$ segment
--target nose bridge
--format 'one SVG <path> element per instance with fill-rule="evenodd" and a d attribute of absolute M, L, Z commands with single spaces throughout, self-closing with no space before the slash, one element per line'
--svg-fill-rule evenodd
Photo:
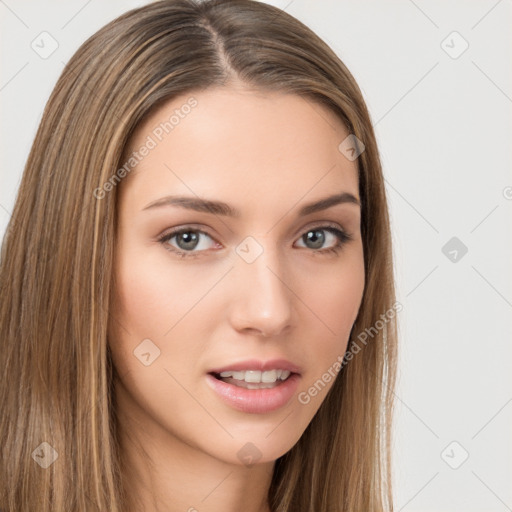
<path fill-rule="evenodd" d="M 278 334 L 291 322 L 293 306 L 293 295 L 286 280 L 284 265 L 278 250 L 271 246 L 271 237 L 259 237 L 257 241 L 254 237 L 247 237 L 236 249 L 238 256 L 235 266 L 236 297 L 233 318 L 238 328 L 250 328 L 258 330 L 267 335 Z"/>

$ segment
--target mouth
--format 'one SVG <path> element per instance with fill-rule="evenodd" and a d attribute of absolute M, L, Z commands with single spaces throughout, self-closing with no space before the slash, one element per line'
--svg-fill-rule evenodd
<path fill-rule="evenodd" d="M 279 409 L 289 403 L 297 388 L 301 377 L 301 368 L 285 360 L 277 360 L 265 362 L 252 360 L 238 363 L 228 367 L 212 369 L 207 375 L 207 383 L 222 402 L 237 410 L 247 413 L 263 414 Z"/>
<path fill-rule="evenodd" d="M 279 368 L 278 369 L 263 371 L 256 370 L 228 371 L 224 371 L 219 373 L 211 372 L 209 374 L 221 381 L 231 385 L 247 389 L 271 389 L 281 385 L 290 378 L 290 376 L 295 375 L 295 373 L 288 370 Z"/>

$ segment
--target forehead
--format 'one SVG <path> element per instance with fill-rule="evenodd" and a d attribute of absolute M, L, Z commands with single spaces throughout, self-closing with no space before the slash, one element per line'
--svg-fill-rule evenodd
<path fill-rule="evenodd" d="M 130 141 L 125 154 L 126 160 L 135 152 L 145 154 L 137 160 L 127 184 L 128 191 L 136 191 L 132 198 L 136 202 L 151 201 L 166 193 L 182 193 L 210 196 L 233 203 L 233 197 L 238 198 L 238 204 L 242 210 L 244 204 L 262 207 L 266 201 L 298 200 L 307 194 L 311 198 L 343 191 L 358 196 L 357 161 L 350 161 L 337 148 L 349 134 L 341 120 L 327 107 L 297 95 L 278 92 L 267 92 L 238 87 L 208 89 L 181 95 L 160 105 L 139 125 Z"/>

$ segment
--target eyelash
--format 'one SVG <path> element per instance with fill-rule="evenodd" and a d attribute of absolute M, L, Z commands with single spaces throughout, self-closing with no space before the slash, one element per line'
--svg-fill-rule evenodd
<path fill-rule="evenodd" d="M 325 249 L 311 249 L 311 253 L 322 255 L 338 254 L 345 244 L 351 240 L 353 236 L 332 225 L 323 225 L 321 226 L 313 227 L 304 232 L 302 236 L 311 231 L 327 231 L 334 235 L 338 240 L 336 246 Z M 157 239 L 163 245 L 165 249 L 173 253 L 182 258 L 193 258 L 203 255 L 201 254 L 207 251 L 183 251 L 169 245 L 167 242 L 177 235 L 190 232 L 203 234 L 213 239 L 208 233 L 202 230 L 191 227 L 184 227 L 164 234 Z"/>

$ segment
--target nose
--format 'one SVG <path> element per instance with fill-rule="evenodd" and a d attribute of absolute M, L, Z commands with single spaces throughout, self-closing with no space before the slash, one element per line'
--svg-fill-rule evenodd
<path fill-rule="evenodd" d="M 236 262 L 231 277 L 235 289 L 231 297 L 230 311 L 231 323 L 233 327 L 240 332 L 252 332 L 268 337 L 281 335 L 292 327 L 294 308 L 294 296 L 292 283 L 287 282 L 287 278 L 282 271 L 283 267 L 275 252 L 265 249 L 261 255 L 250 264 L 241 259 Z"/>

